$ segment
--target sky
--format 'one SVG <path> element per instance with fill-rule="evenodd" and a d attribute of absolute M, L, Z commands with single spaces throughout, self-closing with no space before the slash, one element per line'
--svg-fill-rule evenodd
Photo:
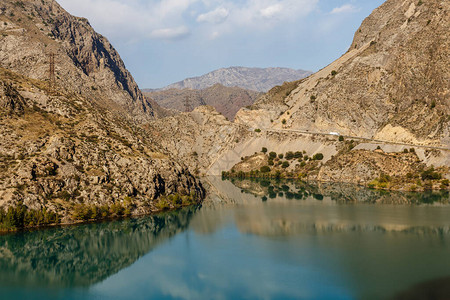
<path fill-rule="evenodd" d="M 135 79 L 141 88 L 159 88 L 189 77 L 199 76 L 219 68 L 234 66 L 257 67 L 286 67 L 314 71 L 321 69 L 345 53 L 351 44 L 354 33 L 372 10 L 382 4 L 385 0 L 75 0 L 57 0 L 70 14 L 88 18 L 95 30 L 108 38 L 119 53 Z"/>

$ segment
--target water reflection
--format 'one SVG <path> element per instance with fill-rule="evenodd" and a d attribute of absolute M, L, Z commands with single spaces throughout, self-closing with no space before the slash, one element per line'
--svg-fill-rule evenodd
<path fill-rule="evenodd" d="M 447 296 L 446 286 L 450 275 L 450 209 L 448 193 L 421 194 L 380 192 L 349 185 L 316 185 L 290 181 L 224 181 L 219 178 L 208 178 L 210 195 L 201 208 L 191 208 L 162 215 L 136 219 L 0 236 L 0 296 L 8 298 L 43 299 L 250 299 L 403 299 L 433 290 Z"/>
<path fill-rule="evenodd" d="M 449 191 L 445 190 L 440 191 L 412 192 L 387 191 L 370 189 L 360 186 L 350 184 L 336 183 L 321 183 L 315 184 L 294 180 L 247 179 L 233 179 L 229 180 L 222 180 L 231 182 L 235 186 L 240 188 L 242 193 L 248 193 L 260 197 L 264 202 L 268 199 L 275 199 L 279 197 L 289 200 L 317 200 L 321 201 L 326 198 L 333 201 L 340 203 L 407 204 L 431 204 L 435 203 L 444 204 L 448 204 L 450 200 L 450 196 Z M 221 183 L 215 178 L 209 178 L 210 182 L 220 189 Z"/>
<path fill-rule="evenodd" d="M 72 227 L 58 228 L 0 236 L 0 278 L 1 286 L 30 286 L 43 287 L 88 286 L 101 281 L 130 265 L 159 244 L 187 228 L 192 217 L 197 209 L 193 207 L 174 212 L 142 218 L 76 226 Z"/>
<path fill-rule="evenodd" d="M 224 181 L 216 178 L 210 178 L 210 183 L 223 199 L 231 199 L 234 221 L 242 232 L 263 235 L 277 236 L 282 235 L 297 234 L 307 231 L 313 231 L 317 233 L 352 231 L 364 232 L 368 231 L 391 232 L 399 232 L 422 235 L 427 234 L 450 234 L 450 209 L 448 192 L 438 192 L 425 194 L 378 191 L 352 185 L 328 184 L 319 186 L 295 181 L 241 180 Z M 208 220 L 205 228 L 220 227 L 219 223 L 213 226 L 214 221 L 221 223 L 223 218 L 214 214 L 222 215 L 224 211 L 220 209 L 199 212 Z M 229 194 L 228 198 L 222 195 Z"/>

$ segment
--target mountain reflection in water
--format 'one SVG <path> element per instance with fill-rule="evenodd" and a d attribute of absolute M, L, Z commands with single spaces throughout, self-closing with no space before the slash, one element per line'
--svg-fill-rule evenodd
<path fill-rule="evenodd" d="M 0 279 L 1 285 L 12 286 L 56 286 L 60 287 L 69 286 L 88 286 L 103 280 L 132 264 L 159 244 L 187 228 L 190 221 L 197 208 L 193 207 L 175 212 L 135 219 L 124 220 L 51 229 L 0 236 Z"/>
<path fill-rule="evenodd" d="M 440 287 L 438 295 L 450 296 L 444 286 L 450 275 L 450 209 L 448 192 L 408 193 L 377 191 L 356 186 L 331 184 L 323 185 L 308 184 L 295 181 L 239 180 L 231 181 L 213 177 L 205 179 L 211 193 L 203 205 L 154 216 L 104 223 L 58 228 L 0 236 L 0 297 L 23 299 L 238 299 L 404 299 L 413 293 L 424 293 Z"/>

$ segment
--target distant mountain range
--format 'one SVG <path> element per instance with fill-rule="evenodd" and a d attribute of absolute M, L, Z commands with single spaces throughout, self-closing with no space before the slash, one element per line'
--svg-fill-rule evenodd
<path fill-rule="evenodd" d="M 251 105 L 262 93 L 255 91 L 247 90 L 237 87 L 226 87 L 220 84 L 215 84 L 215 85 L 201 90 L 193 89 L 177 89 L 173 88 L 166 90 L 147 92 L 144 91 L 144 95 L 148 97 L 164 108 L 173 109 L 180 111 L 186 111 L 186 98 L 189 99 L 190 110 L 202 105 L 210 105 L 216 108 L 216 110 L 222 114 L 230 120 L 233 120 L 235 115 L 240 108 Z"/>
<path fill-rule="evenodd" d="M 216 70 L 198 77 L 188 78 L 179 82 L 171 84 L 159 90 L 178 89 L 183 89 L 187 88 L 201 90 L 212 86 L 215 84 L 220 84 L 227 87 L 239 87 L 247 90 L 251 90 L 261 92 L 266 92 L 275 86 L 280 85 L 287 81 L 295 81 L 306 77 L 312 74 L 312 72 L 303 70 L 298 70 L 287 68 L 259 68 L 237 67 L 230 67 Z M 147 92 L 151 90 L 143 90 Z"/>

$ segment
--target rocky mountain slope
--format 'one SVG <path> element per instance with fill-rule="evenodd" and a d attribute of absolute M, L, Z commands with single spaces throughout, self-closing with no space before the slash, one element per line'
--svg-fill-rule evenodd
<path fill-rule="evenodd" d="M 232 149 L 253 135 L 247 128 L 229 121 L 212 106 L 199 106 L 194 111 L 187 113 L 183 113 L 167 118 L 155 120 L 147 124 L 145 128 L 149 134 L 156 136 L 155 142 L 160 148 L 165 149 L 180 161 L 187 165 L 191 173 L 201 175 L 205 175 L 214 161 L 223 153 Z"/>
<path fill-rule="evenodd" d="M 180 90 L 172 88 L 167 90 L 151 92 L 144 92 L 144 95 L 155 101 L 162 107 L 179 111 L 185 111 L 185 105 L 186 99 L 188 97 L 191 109 L 203 105 L 209 105 L 215 107 L 216 110 L 224 115 L 228 120 L 233 120 L 236 113 L 243 107 L 251 105 L 261 94 L 257 92 L 236 87 L 226 87 L 220 84 L 216 84 L 203 90 L 185 89 Z"/>
<path fill-rule="evenodd" d="M 388 0 L 373 12 L 361 25 L 348 52 L 331 64 L 308 78 L 298 82 L 290 89 L 273 90 L 253 106 L 253 111 L 243 110 L 238 118 L 250 120 L 256 117 L 275 120 L 271 126 L 275 128 L 303 129 L 318 132 L 337 132 L 341 134 L 401 142 L 449 146 L 450 98 L 450 58 L 448 54 L 450 50 L 450 2 L 441 0 L 419 1 L 405 0 Z"/>
<path fill-rule="evenodd" d="M 13 227 L 40 225 L 56 220 L 48 212 L 54 212 L 65 222 L 144 213 L 194 203 L 203 197 L 204 191 L 201 185 L 182 163 L 176 162 L 171 154 L 156 144 L 155 138 L 140 127 L 141 122 L 155 119 L 155 111 L 149 101 L 145 99 L 118 55 L 106 39 L 93 31 L 87 20 L 71 16 L 54 1 L 11 1 L 5 0 L 0 5 L 0 137 L 0 226 Z M 53 88 L 49 84 L 49 54 L 55 52 L 56 84 Z M 18 209 L 4 211 L 14 207 Z"/>
<path fill-rule="evenodd" d="M 55 53 L 55 70 L 56 84 L 59 88 L 70 90 L 77 94 L 102 100 L 97 102 L 108 108 L 121 111 L 126 115 L 132 115 L 134 119 L 141 121 L 153 118 L 154 112 L 152 106 L 143 96 L 133 78 L 126 68 L 119 55 L 107 39 L 94 31 L 87 19 L 75 17 L 67 13 L 55 0 L 37 0 L 21 1 L 5 0 L 0 3 L 0 66 L 24 75 L 30 78 L 44 81 L 49 79 L 49 62 L 51 53 Z"/>
<path fill-rule="evenodd" d="M 194 89 L 204 89 L 218 83 L 228 87 L 239 87 L 244 89 L 262 92 L 266 92 L 270 89 L 287 81 L 292 81 L 301 79 L 311 75 L 311 72 L 302 70 L 297 70 L 286 68 L 258 68 L 236 67 L 229 67 L 216 70 L 201 76 L 187 79 L 170 85 L 162 89 L 165 90 L 174 88 L 177 89 L 183 89 L 187 88 Z"/>
<path fill-rule="evenodd" d="M 247 133 L 242 138 L 236 137 L 237 142 L 227 144 L 228 149 L 219 149 L 220 144 L 215 146 L 214 154 L 205 157 L 211 163 L 205 170 L 207 174 L 218 175 L 223 171 L 228 171 L 237 163 L 265 147 L 279 153 L 303 151 L 310 157 L 320 153 L 325 157 L 315 164 L 314 168 L 302 167 L 300 162 L 291 165 L 287 170 L 296 176 L 306 171 L 306 177 L 326 181 L 339 181 L 366 184 L 378 179 L 385 173 L 397 177 L 396 188 L 406 182 L 411 189 L 420 182 L 412 182 L 411 176 L 430 171 L 432 166 L 441 167 L 439 176 L 444 181 L 419 178 L 425 188 L 446 186 L 445 178 L 450 178 L 448 167 L 450 159 L 449 117 L 450 113 L 449 27 L 450 5 L 447 1 L 436 0 L 415 2 L 410 0 L 388 0 L 368 17 L 357 31 L 351 47 L 342 57 L 323 69 L 307 78 L 277 86 L 261 97 L 249 108 L 243 108 L 237 114 L 234 123 L 226 126 L 240 126 Z M 414 155 L 401 154 L 414 148 Z M 231 137 L 225 136 L 215 140 L 225 140 Z M 197 133 L 204 136 L 207 132 Z"/>

